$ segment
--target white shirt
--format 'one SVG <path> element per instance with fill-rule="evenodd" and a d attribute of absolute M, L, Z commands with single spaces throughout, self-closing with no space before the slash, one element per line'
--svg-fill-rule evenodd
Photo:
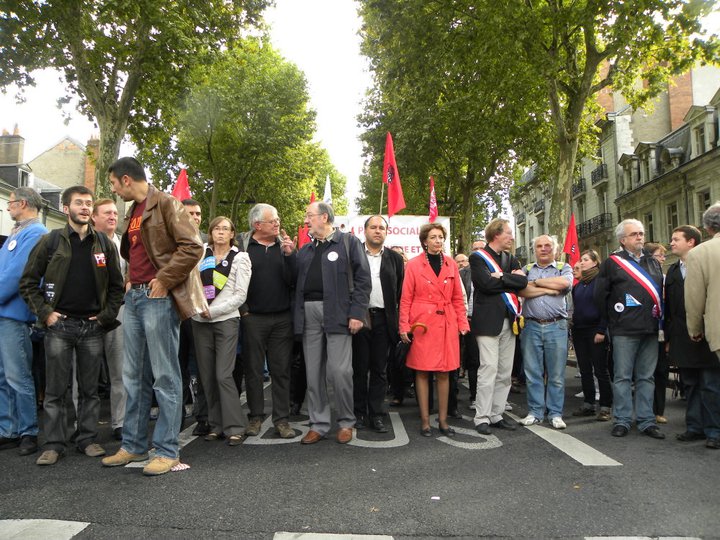
<path fill-rule="evenodd" d="M 381 259 L 384 247 L 376 254 L 371 254 L 365 246 L 365 253 L 367 257 L 370 268 L 371 279 L 372 287 L 369 300 L 369 308 L 384 308 L 384 301 L 380 277 Z"/>

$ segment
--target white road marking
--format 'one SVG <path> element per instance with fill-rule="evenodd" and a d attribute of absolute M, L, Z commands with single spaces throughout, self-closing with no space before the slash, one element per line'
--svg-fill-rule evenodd
<path fill-rule="evenodd" d="M 90 523 L 83 522 L 42 519 L 28 519 L 24 520 L 0 520 L 0 539 L 4 540 L 17 539 L 28 539 L 59 540 L 69 540 L 84 530 Z"/>
<path fill-rule="evenodd" d="M 354 446 L 368 448 L 394 448 L 404 446 L 409 444 L 409 438 L 402 421 L 398 412 L 392 411 L 388 413 L 393 428 L 394 438 L 390 440 L 374 441 L 359 439 L 357 430 L 354 430 L 354 438 L 347 444 Z"/>
<path fill-rule="evenodd" d="M 382 535 L 343 534 L 325 533 L 304 533 L 282 532 L 277 532 L 274 536 L 274 540 L 350 540 L 393 540 L 394 536 Z"/>
<path fill-rule="evenodd" d="M 622 466 L 622 464 L 612 459 L 599 451 L 566 433 L 536 424 L 531 426 L 523 426 L 572 458 L 585 466 Z M 505 413 L 510 417 L 519 422 L 520 418 L 512 413 Z"/>
<path fill-rule="evenodd" d="M 457 434 L 466 435 L 472 437 L 483 439 L 485 441 L 476 443 L 459 441 L 454 438 L 443 436 L 437 437 L 437 440 L 446 444 L 459 448 L 470 450 L 484 450 L 498 448 L 503 446 L 503 442 L 494 435 L 483 435 L 479 433 L 474 429 L 452 426 Z M 437 425 L 437 414 L 433 414 L 430 418 L 431 425 Z M 463 415 L 463 420 L 469 421 L 472 425 L 473 418 Z"/>
<path fill-rule="evenodd" d="M 625 536 L 595 536 L 593 537 L 585 537 L 585 540 L 702 540 L 701 538 L 695 537 L 662 536 L 657 537 Z"/>

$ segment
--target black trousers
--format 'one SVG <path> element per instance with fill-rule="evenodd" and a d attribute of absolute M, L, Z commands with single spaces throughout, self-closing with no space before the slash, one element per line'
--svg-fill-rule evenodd
<path fill-rule="evenodd" d="M 386 317 L 384 311 L 374 311 L 370 313 L 371 319 L 371 329 L 364 328 L 353 336 L 352 345 L 353 384 L 354 412 L 357 417 L 368 415 L 372 417 L 384 414 L 384 400 L 387 389 L 387 376 L 386 372 L 390 343 Z"/>
<path fill-rule="evenodd" d="M 182 401 L 183 405 L 190 403 L 192 394 L 190 385 L 191 379 L 191 373 L 190 367 L 193 363 L 196 372 L 197 384 L 195 397 L 196 401 L 194 404 L 193 410 L 196 421 L 207 421 L 208 415 L 208 409 L 200 375 L 195 356 L 195 351 L 191 320 L 188 319 L 181 322 L 179 340 L 179 351 L 178 355 L 182 377 L 183 393 L 183 397 Z M 181 416 L 181 428 L 185 413 L 183 410 Z M 153 401 L 155 404 L 155 397 Z"/>
<path fill-rule="evenodd" d="M 467 373 L 470 397 L 470 401 L 475 401 L 477 390 L 477 374 L 480 363 L 479 360 L 479 351 L 476 336 L 469 332 L 461 338 L 463 364 Z"/>
<path fill-rule="evenodd" d="M 585 403 L 591 405 L 595 404 L 595 387 L 593 376 L 598 379 L 598 387 L 600 396 L 599 403 L 601 407 L 611 408 L 613 397 L 607 358 L 607 339 L 599 344 L 594 343 L 595 329 L 573 329 L 573 341 L 580 374 Z"/>
<path fill-rule="evenodd" d="M 664 413 L 666 402 L 666 393 L 669 376 L 669 366 L 668 355 L 665 351 L 665 343 L 660 343 L 658 349 L 658 359 L 654 375 L 655 386 L 653 410 L 654 414 L 662 416 Z"/>

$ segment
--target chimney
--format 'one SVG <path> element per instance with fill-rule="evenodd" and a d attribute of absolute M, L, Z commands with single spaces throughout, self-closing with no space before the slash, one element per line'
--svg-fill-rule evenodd
<path fill-rule="evenodd" d="M 668 84 L 668 95 L 670 114 L 671 129 L 674 130 L 681 126 L 684 122 L 684 118 L 693 104 L 692 79 L 692 69 L 685 73 L 672 78 Z"/>
<path fill-rule="evenodd" d="M 84 168 L 84 185 L 94 192 L 95 192 L 95 179 L 97 159 L 99 154 L 99 138 L 93 137 L 87 141 Z"/>
<path fill-rule="evenodd" d="M 0 136 L 0 164 L 13 165 L 22 163 L 24 154 L 24 138 L 20 136 L 17 124 L 16 124 L 12 135 L 8 133 L 6 129 L 3 129 L 3 133 Z"/>

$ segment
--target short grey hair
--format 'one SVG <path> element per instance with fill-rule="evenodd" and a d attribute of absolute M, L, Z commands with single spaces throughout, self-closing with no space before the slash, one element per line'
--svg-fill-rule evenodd
<path fill-rule="evenodd" d="M 702 218 L 703 223 L 703 227 L 710 231 L 714 233 L 720 232 L 720 201 L 717 201 L 704 212 Z"/>
<path fill-rule="evenodd" d="M 615 235 L 618 241 L 625 237 L 625 233 L 624 230 L 626 225 L 633 224 L 638 226 L 644 231 L 644 224 L 640 221 L 636 219 L 625 219 L 618 224 L 615 230 Z"/>
<path fill-rule="evenodd" d="M 532 239 L 532 243 L 533 249 L 538 239 L 543 237 L 547 237 L 550 239 L 552 247 L 552 251 L 554 254 L 557 252 L 558 246 L 558 242 L 556 237 L 551 235 L 545 234 L 541 234 Z"/>
<path fill-rule="evenodd" d="M 318 213 L 323 214 L 328 214 L 328 223 L 331 224 L 334 222 L 334 212 L 332 206 L 324 202 L 320 201 L 321 202 L 317 202 Z"/>
<path fill-rule="evenodd" d="M 19 187 L 11 191 L 17 201 L 23 200 L 26 201 L 28 207 L 33 208 L 40 212 L 44 205 L 42 197 L 33 188 L 27 187 Z"/>
<path fill-rule="evenodd" d="M 263 215 L 266 211 L 270 211 L 277 215 L 277 209 L 271 205 L 262 203 L 258 203 L 250 209 L 248 216 L 248 220 L 251 230 L 256 222 L 261 222 Z"/>

